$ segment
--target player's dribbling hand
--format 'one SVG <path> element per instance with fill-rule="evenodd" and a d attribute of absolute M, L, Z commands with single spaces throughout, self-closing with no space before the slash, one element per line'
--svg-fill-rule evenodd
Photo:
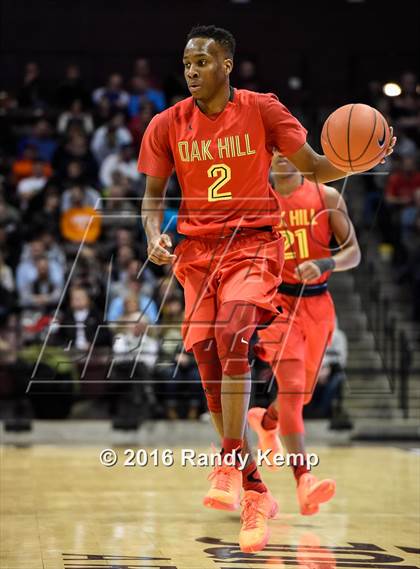
<path fill-rule="evenodd" d="M 299 264 L 295 269 L 295 276 L 302 281 L 309 281 L 318 278 L 321 274 L 321 270 L 316 264 L 311 261 L 305 261 Z"/>
<path fill-rule="evenodd" d="M 166 234 L 161 234 L 156 238 L 148 242 L 148 252 L 149 260 L 158 265 L 168 264 L 175 262 L 176 256 L 170 253 L 167 249 L 172 247 L 172 243 L 170 237 Z"/>
<path fill-rule="evenodd" d="M 386 152 L 385 157 L 381 162 L 381 164 L 384 164 L 386 162 L 385 158 L 392 154 L 394 150 L 394 148 L 396 144 L 397 139 L 396 136 L 393 136 L 393 127 L 390 127 L 390 143 Z"/>

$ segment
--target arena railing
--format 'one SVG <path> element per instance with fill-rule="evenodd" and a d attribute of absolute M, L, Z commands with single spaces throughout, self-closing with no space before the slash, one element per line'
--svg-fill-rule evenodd
<path fill-rule="evenodd" d="M 412 352 L 406 331 L 400 328 L 399 322 L 391 307 L 391 302 L 388 296 L 383 293 L 380 281 L 374 278 L 370 282 L 364 302 L 370 328 L 374 335 L 376 348 L 381 358 L 384 372 L 389 379 L 391 389 L 398 397 L 398 406 L 402 413 L 404 418 L 409 418 L 409 391 L 412 357 Z M 374 263 L 368 263 L 367 270 L 369 275 L 375 275 Z"/>

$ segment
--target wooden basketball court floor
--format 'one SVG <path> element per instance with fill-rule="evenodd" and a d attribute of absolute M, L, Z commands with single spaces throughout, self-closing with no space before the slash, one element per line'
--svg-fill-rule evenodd
<path fill-rule="evenodd" d="M 322 447 L 309 449 L 319 453 L 321 461 L 317 471 L 318 476 L 333 476 L 337 482 L 337 495 L 318 515 L 311 517 L 299 516 L 292 477 L 286 466 L 276 473 L 264 471 L 264 478 L 280 502 L 280 516 L 271 522 L 271 539 L 268 548 L 256 554 L 243 554 L 238 549 L 239 514 L 208 510 L 201 506 L 202 497 L 208 487 L 208 468 L 174 466 L 123 467 L 121 463 L 109 469 L 99 464 L 100 447 L 36 445 L 25 448 L 4 445 L 1 451 L 1 546 L 0 568 L 5 569 L 91 569 L 102 567 L 117 569 L 158 568 L 184 569 L 231 568 L 235 569 L 300 567 L 304 569 L 332 569 L 336 567 L 348 567 L 380 569 L 412 568 L 420 566 L 420 455 L 413 449 L 404 450 L 393 447 Z"/>

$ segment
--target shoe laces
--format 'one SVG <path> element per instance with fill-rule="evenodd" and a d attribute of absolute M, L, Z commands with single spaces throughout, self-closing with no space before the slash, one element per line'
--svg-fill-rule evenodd
<path fill-rule="evenodd" d="M 216 466 L 213 470 L 208 476 L 208 480 L 215 480 L 214 485 L 217 489 L 228 492 L 231 490 L 232 476 L 231 477 L 232 467 L 226 466 Z"/>
<path fill-rule="evenodd" d="M 241 529 L 248 530 L 255 529 L 258 525 L 258 514 L 264 514 L 264 512 L 259 508 L 261 499 L 260 497 L 245 497 L 241 502 L 243 509 L 241 516 L 241 520 L 243 523 L 243 528 Z"/>

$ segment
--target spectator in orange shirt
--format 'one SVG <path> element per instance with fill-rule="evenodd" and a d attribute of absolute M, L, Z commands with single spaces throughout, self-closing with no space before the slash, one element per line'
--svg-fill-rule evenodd
<path fill-rule="evenodd" d="M 21 179 L 31 176 L 33 172 L 33 165 L 37 158 L 37 151 L 35 146 L 29 144 L 25 148 L 21 157 L 13 161 L 12 166 L 12 182 L 17 184 Z M 52 174 L 52 169 L 49 163 L 44 161 L 44 176 L 48 179 Z"/>

